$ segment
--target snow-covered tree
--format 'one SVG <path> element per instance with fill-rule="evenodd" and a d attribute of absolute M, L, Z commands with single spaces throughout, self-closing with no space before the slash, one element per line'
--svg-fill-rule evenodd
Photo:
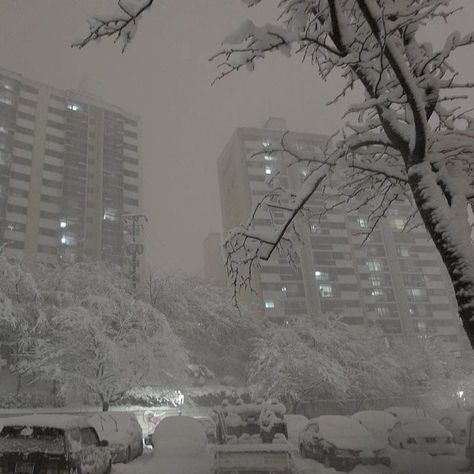
<path fill-rule="evenodd" d="M 163 314 L 148 304 L 135 299 L 128 290 L 128 285 L 117 272 L 103 264 L 80 263 L 54 269 L 43 283 L 44 298 L 51 316 L 49 337 L 39 344 L 34 362 L 45 378 L 58 382 L 63 391 L 74 391 L 88 396 L 92 395 L 101 402 L 103 410 L 107 410 L 110 404 L 118 401 L 131 389 L 150 385 L 167 389 L 181 388 L 186 378 L 187 355 L 179 339 L 174 333 Z"/>
<path fill-rule="evenodd" d="M 343 404 L 349 401 L 362 404 L 365 399 L 386 399 L 402 395 L 402 388 L 400 384 L 402 373 L 398 362 L 386 345 L 381 333 L 375 329 L 350 326 L 337 318 L 330 317 L 325 320 L 315 321 L 308 318 L 299 319 L 290 326 L 276 326 L 268 329 L 256 344 L 249 370 L 249 383 L 255 393 L 260 396 L 277 397 L 289 404 L 293 409 L 300 403 L 316 400 L 332 400 Z"/>
<path fill-rule="evenodd" d="M 342 201 L 354 207 L 367 206 L 374 227 L 393 203 L 405 198 L 412 202 L 414 211 L 419 213 L 445 264 L 453 284 L 461 319 L 470 342 L 474 347 L 474 248 L 471 243 L 467 209 L 474 201 L 473 171 L 474 127 L 472 119 L 462 108 L 463 91 L 474 84 L 461 80 L 449 61 L 455 50 L 474 44 L 474 34 L 462 35 L 454 30 L 446 39 L 439 49 L 421 39 L 420 29 L 435 30 L 439 21 L 449 21 L 459 8 L 451 7 L 451 0 L 281 0 L 276 7 L 280 10 L 279 22 L 258 26 L 248 20 L 224 40 L 224 49 L 213 57 L 219 62 L 221 78 L 243 67 L 252 70 L 257 62 L 270 53 L 279 51 L 285 55 L 300 54 L 304 60 L 312 61 L 323 81 L 333 73 L 341 75 L 346 82 L 335 100 L 345 97 L 354 89 L 365 91 L 365 100 L 348 108 L 344 127 L 323 155 L 303 155 L 286 146 L 282 137 L 282 147 L 290 157 L 288 167 L 303 164 L 308 168 L 305 182 L 295 193 L 278 184 L 264 198 L 258 207 L 283 211 L 286 219 L 273 233 L 263 235 L 255 231 L 251 221 L 234 231 L 227 237 L 228 270 L 236 286 L 248 284 L 249 271 L 262 260 L 268 260 L 275 250 L 287 245 L 295 217 L 305 211 L 305 205 L 316 190 L 327 184 L 336 187 Z M 106 18 L 95 18 L 90 21 L 90 34 L 77 45 L 82 46 L 103 37 L 111 36 L 127 45 L 133 37 L 138 21 L 154 0 L 118 0 L 119 14 Z M 265 0 L 242 0 L 251 8 Z"/>
<path fill-rule="evenodd" d="M 306 166 L 306 178 L 297 193 L 277 186 L 261 206 L 285 211 L 286 221 L 271 235 L 262 236 L 255 232 L 252 222 L 232 232 L 225 243 L 229 254 L 228 267 L 236 282 L 245 281 L 249 266 L 269 257 L 285 241 L 295 217 L 305 211 L 305 205 L 315 191 L 327 185 L 335 190 L 340 203 L 356 209 L 364 207 L 368 210 L 373 228 L 395 202 L 407 199 L 413 204 L 414 213 L 419 213 L 445 264 L 453 284 L 463 325 L 474 347 L 474 248 L 471 243 L 468 210 L 474 199 L 474 130 L 472 118 L 463 111 L 460 91 L 474 85 L 460 80 L 448 61 L 455 50 L 474 44 L 474 34 L 463 36 L 456 32 L 449 35 L 440 50 L 420 40 L 419 30 L 426 25 L 434 29 L 438 20 L 449 20 L 455 9 L 450 7 L 451 2 L 442 0 L 283 0 L 280 4 L 281 24 L 259 27 L 248 21 L 224 41 L 228 46 L 216 57 L 223 58 L 221 78 L 244 65 L 253 69 L 255 61 L 274 51 L 301 53 L 315 64 L 323 80 L 336 71 L 345 78 L 346 83 L 338 98 L 361 86 L 365 93 L 365 100 L 348 108 L 346 125 L 332 141 L 331 147 L 319 156 L 305 156 L 285 147 L 284 138 L 281 146 L 290 156 L 288 166 Z M 247 262 L 242 276 L 242 261 Z"/>
<path fill-rule="evenodd" d="M 323 320 L 300 319 L 290 326 L 275 326 L 268 329 L 256 343 L 252 356 L 249 373 L 249 385 L 256 396 L 277 397 L 286 402 L 293 412 L 299 404 L 316 400 L 338 402 L 341 406 L 347 403 L 357 407 L 368 406 L 376 402 L 400 399 L 412 399 L 422 396 L 429 396 L 430 400 L 443 401 L 456 396 L 456 388 L 467 374 L 459 369 L 459 362 L 452 357 L 435 338 L 426 338 L 394 341 L 388 346 L 381 332 L 375 327 L 355 327 L 344 323 L 341 318 L 329 317 Z"/>
<path fill-rule="evenodd" d="M 35 352 L 38 342 L 47 334 L 48 321 L 41 307 L 41 297 L 32 274 L 25 270 L 19 261 L 9 261 L 4 257 L 0 255 L 0 344 L 6 357 L 6 363 L 11 371 L 17 375 L 17 393 L 21 390 L 24 376 L 31 373 L 31 360 Z"/>
<path fill-rule="evenodd" d="M 226 291 L 213 286 L 206 282 L 192 278 L 170 277 L 154 277 L 150 275 L 144 296 L 149 302 L 166 316 L 175 333 L 181 337 L 194 365 L 193 370 L 201 365 L 204 372 L 208 369 L 220 379 L 230 376 L 241 381 L 245 379 L 246 367 L 253 345 L 254 340 L 261 332 L 263 327 L 261 314 L 246 307 L 241 307 L 240 311 L 232 304 Z"/>

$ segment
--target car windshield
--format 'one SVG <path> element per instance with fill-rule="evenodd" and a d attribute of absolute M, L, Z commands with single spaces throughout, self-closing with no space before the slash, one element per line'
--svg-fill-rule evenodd
<path fill-rule="evenodd" d="M 64 431 L 56 428 L 20 425 L 21 426 L 4 426 L 0 434 L 0 452 L 15 452 L 26 453 L 37 452 L 63 454 L 65 450 L 64 437 Z"/>

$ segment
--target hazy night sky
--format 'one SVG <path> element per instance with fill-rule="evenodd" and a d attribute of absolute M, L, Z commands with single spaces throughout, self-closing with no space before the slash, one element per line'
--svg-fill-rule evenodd
<path fill-rule="evenodd" d="M 220 41 L 244 19 L 250 16 L 259 24 L 276 18 L 275 12 L 266 6 L 248 10 L 240 0 L 156 0 L 157 5 L 144 16 L 135 39 L 123 55 L 119 46 L 105 40 L 82 50 L 71 49 L 70 44 L 87 33 L 87 16 L 114 9 L 115 0 L 0 0 L 0 65 L 33 79 L 66 89 L 75 89 L 86 76 L 97 82 L 97 90 L 89 90 L 101 95 L 107 101 L 139 114 L 142 118 L 144 175 L 144 208 L 150 220 L 146 239 L 148 255 L 155 269 L 165 272 L 197 273 L 202 267 L 202 241 L 210 231 L 221 231 L 221 224 L 216 161 L 227 140 L 237 126 L 260 126 L 269 115 L 285 117 L 291 130 L 330 134 L 338 125 L 345 104 L 329 108 L 324 105 L 337 93 L 339 81 L 336 77 L 323 84 L 311 66 L 276 54 L 257 64 L 255 73 L 239 72 L 210 87 L 210 83 L 216 74 L 216 65 L 208 62 L 208 57 L 219 49 Z M 451 20 L 453 27 L 463 32 L 474 30 L 474 0 L 452 1 L 455 5 L 465 3 L 465 11 Z M 473 51 L 472 47 L 454 61 L 465 79 L 474 82 Z M 447 31 L 441 26 L 436 31 L 442 39 Z M 264 2 L 271 6 L 276 0 Z"/>

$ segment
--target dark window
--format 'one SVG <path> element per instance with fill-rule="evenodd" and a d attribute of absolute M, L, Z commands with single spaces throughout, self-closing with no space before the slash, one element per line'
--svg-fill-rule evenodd
<path fill-rule="evenodd" d="M 18 111 L 17 113 L 17 117 L 22 119 L 34 122 L 35 120 L 35 116 L 24 112 Z"/>
<path fill-rule="evenodd" d="M 63 167 L 49 164 L 44 163 L 43 168 L 45 171 L 49 171 L 58 173 L 62 173 L 63 171 Z"/>
<path fill-rule="evenodd" d="M 7 242 L 7 246 L 8 248 L 23 249 L 24 247 L 24 243 L 23 241 L 19 241 L 8 239 Z"/>
<path fill-rule="evenodd" d="M 127 184 L 123 184 L 124 191 L 125 190 L 138 192 L 138 186 L 136 185 Z"/>
<path fill-rule="evenodd" d="M 38 252 L 43 253 L 51 254 L 54 255 L 57 253 L 57 249 L 56 247 L 43 244 L 39 244 L 38 247 Z"/>
<path fill-rule="evenodd" d="M 8 190 L 8 194 L 11 196 L 17 197 L 28 198 L 29 195 L 29 191 L 27 190 L 16 188 L 14 187 L 10 187 Z"/>
<path fill-rule="evenodd" d="M 131 145 L 127 143 L 123 143 L 123 148 L 126 149 L 133 151 L 138 151 L 138 149 L 136 145 Z"/>
<path fill-rule="evenodd" d="M 20 149 L 22 149 L 32 151 L 33 149 L 33 145 L 28 143 L 21 142 L 17 140 L 14 140 L 14 146 Z"/>
<path fill-rule="evenodd" d="M 48 106 L 48 112 L 54 114 L 62 116 L 65 116 L 65 111 L 63 110 L 58 109 L 50 106 L 49 108 Z"/>
<path fill-rule="evenodd" d="M 26 84 L 22 84 L 21 87 L 24 90 L 30 93 L 34 94 L 38 94 L 38 92 L 39 92 L 37 88 L 30 86 Z"/>
<path fill-rule="evenodd" d="M 54 188 L 61 189 L 62 187 L 62 183 L 60 182 L 47 179 L 44 179 L 43 177 L 43 182 L 42 180 L 44 186 Z"/>
<path fill-rule="evenodd" d="M 22 181 L 29 182 L 30 180 L 30 176 L 25 174 L 14 171 L 13 170 L 10 174 L 11 178 L 16 179 Z"/>
<path fill-rule="evenodd" d="M 46 139 L 52 143 L 60 144 L 64 144 L 64 138 L 57 137 L 53 135 L 49 134 L 47 134 L 46 137 Z"/>
<path fill-rule="evenodd" d="M 20 104 L 29 106 L 33 108 L 36 108 L 36 102 L 35 102 L 31 100 L 26 99 L 22 97 L 19 97 L 18 101 L 19 103 Z"/>
<path fill-rule="evenodd" d="M 40 217 L 44 218 L 53 219 L 57 219 L 58 217 L 58 213 L 49 211 L 41 210 L 40 213 Z"/>
<path fill-rule="evenodd" d="M 40 226 L 39 233 L 41 235 L 55 237 L 58 235 L 58 231 L 56 229 L 42 228 Z"/>
<path fill-rule="evenodd" d="M 27 208 L 25 207 L 16 205 L 8 204 L 7 206 L 7 210 L 10 212 L 19 213 L 17 214 L 22 214 L 26 215 L 27 213 Z"/>
<path fill-rule="evenodd" d="M 49 127 L 61 130 L 64 130 L 65 126 L 65 125 L 55 121 L 49 120 L 48 119 L 47 124 Z"/>
<path fill-rule="evenodd" d="M 41 201 L 44 202 L 56 204 L 60 204 L 62 202 L 62 198 L 60 197 L 45 195 L 41 195 Z"/>
<path fill-rule="evenodd" d="M 20 157 L 14 155 L 13 158 L 14 163 L 23 164 L 21 165 L 31 166 L 31 159 Z"/>
<path fill-rule="evenodd" d="M 126 176 L 138 178 L 138 173 L 133 171 L 125 170 L 124 168 L 123 173 Z"/>

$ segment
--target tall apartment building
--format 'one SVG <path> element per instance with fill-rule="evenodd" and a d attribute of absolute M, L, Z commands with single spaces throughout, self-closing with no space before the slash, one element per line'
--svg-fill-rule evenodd
<path fill-rule="evenodd" d="M 53 263 L 60 261 L 104 260 L 119 264 L 125 264 L 125 230 L 122 215 L 139 213 L 141 207 L 139 120 L 137 116 L 104 102 L 99 98 L 75 91 L 62 90 L 30 80 L 18 74 L 0 68 L 0 240 L 6 255 L 20 257 L 30 264 L 38 261 Z"/>
<path fill-rule="evenodd" d="M 449 279 L 434 245 L 422 225 L 404 233 L 405 218 L 412 212 L 407 204 L 392 207 L 390 216 L 379 224 L 366 243 L 362 245 L 368 225 L 368 212 L 361 210 L 356 214 L 349 214 L 340 206 L 319 217 L 328 198 L 316 193 L 307 204 L 311 211 L 297 222 L 301 243 L 298 247 L 294 265 L 290 265 L 285 256 L 275 255 L 254 272 L 254 284 L 259 302 L 267 315 L 279 321 L 291 323 L 291 319 L 303 315 L 319 318 L 328 313 L 344 313 L 347 322 L 354 324 L 378 324 L 388 337 L 418 334 L 437 334 L 452 351 L 459 351 L 462 337 L 456 304 Z M 280 144 L 286 125 L 283 119 L 270 119 L 263 128 L 240 128 L 236 130 L 218 160 L 218 169 L 224 234 L 237 225 L 247 221 L 252 208 L 268 190 L 265 180 L 277 173 L 281 185 L 298 190 L 307 171 L 304 167 L 284 168 L 281 153 L 255 153 Z M 301 153 L 318 153 L 325 136 L 293 132 L 285 135 L 285 143 Z M 282 212 L 274 212 L 271 220 L 267 213 L 261 211 L 256 214 L 255 223 L 257 230 L 265 231 L 282 222 L 284 217 Z"/>

